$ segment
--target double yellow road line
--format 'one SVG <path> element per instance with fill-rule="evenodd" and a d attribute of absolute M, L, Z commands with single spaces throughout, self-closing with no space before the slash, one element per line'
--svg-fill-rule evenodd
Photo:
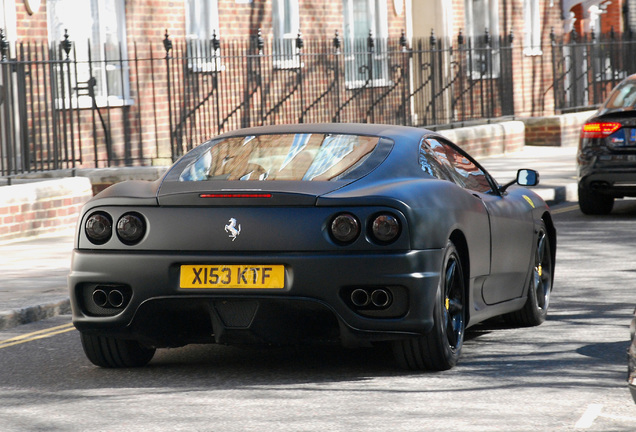
<path fill-rule="evenodd" d="M 556 214 L 565 213 L 571 211 L 578 210 L 580 206 L 576 205 L 572 205 L 572 206 L 565 207 L 557 209 L 551 211 L 552 214 Z"/>
<path fill-rule="evenodd" d="M 75 330 L 75 329 L 72 323 L 62 325 L 18 336 L 8 339 L 4 340 L 0 340 L 0 349 L 5 348 L 16 345 L 50 337 Z"/>

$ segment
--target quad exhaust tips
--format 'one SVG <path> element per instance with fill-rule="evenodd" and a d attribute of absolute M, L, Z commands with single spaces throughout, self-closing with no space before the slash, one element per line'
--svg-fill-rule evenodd
<path fill-rule="evenodd" d="M 392 302 L 392 296 L 389 290 L 383 289 L 382 288 L 370 290 L 359 288 L 352 290 L 350 297 L 351 302 L 355 307 L 360 308 L 372 307 L 374 308 L 383 309 L 389 307 Z"/>

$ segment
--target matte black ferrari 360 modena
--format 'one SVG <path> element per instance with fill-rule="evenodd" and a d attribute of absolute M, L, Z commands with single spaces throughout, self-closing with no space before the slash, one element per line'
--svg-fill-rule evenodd
<path fill-rule="evenodd" d="M 405 368 L 439 370 L 451 368 L 458 360 L 467 326 L 500 315 L 513 325 L 532 326 L 545 321 L 552 286 L 557 237 L 549 208 L 539 196 L 524 187 L 538 184 L 536 171 L 520 169 L 516 180 L 501 186 L 471 157 L 439 134 L 423 129 L 380 125 L 324 124 L 277 126 L 248 129 L 224 134 L 189 151 L 156 182 L 128 181 L 111 186 L 87 203 L 80 218 L 69 280 L 74 324 L 80 332 L 85 354 L 92 363 L 105 367 L 142 366 L 151 360 L 157 348 L 181 346 L 190 343 L 247 344 L 295 344 L 307 341 L 338 342 L 346 346 L 375 345 L 392 349 L 398 364 Z"/>

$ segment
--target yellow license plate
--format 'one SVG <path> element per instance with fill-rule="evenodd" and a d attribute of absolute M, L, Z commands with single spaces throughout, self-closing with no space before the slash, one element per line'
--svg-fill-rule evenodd
<path fill-rule="evenodd" d="M 221 288 L 236 289 L 280 289 L 284 288 L 285 269 L 284 265 L 182 265 L 180 273 L 180 288 L 188 289 L 209 288 L 217 289 Z"/>

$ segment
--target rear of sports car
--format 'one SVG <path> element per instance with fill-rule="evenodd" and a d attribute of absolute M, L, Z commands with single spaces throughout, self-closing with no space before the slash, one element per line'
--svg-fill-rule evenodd
<path fill-rule="evenodd" d="M 636 195 L 636 76 L 632 76 L 617 86 L 597 113 L 584 124 L 581 131 L 577 162 L 579 182 L 579 202 L 581 210 L 587 214 L 606 214 L 612 210 L 614 199 Z"/>
<path fill-rule="evenodd" d="M 81 333 L 85 351 L 92 363 L 109 367 L 141 365 L 149 360 L 157 347 L 173 347 L 195 342 L 284 344 L 311 341 L 331 341 L 349 345 L 391 340 L 428 331 L 432 325 L 432 314 L 443 250 L 412 250 L 407 208 L 402 202 L 384 197 L 357 196 L 350 199 L 330 199 L 330 195 L 365 177 L 386 158 L 394 143 L 381 138 L 338 135 L 294 134 L 285 136 L 239 137 L 202 146 L 179 161 L 160 182 L 150 183 L 123 183 L 110 188 L 87 204 L 80 220 L 70 279 L 74 323 Z"/>

